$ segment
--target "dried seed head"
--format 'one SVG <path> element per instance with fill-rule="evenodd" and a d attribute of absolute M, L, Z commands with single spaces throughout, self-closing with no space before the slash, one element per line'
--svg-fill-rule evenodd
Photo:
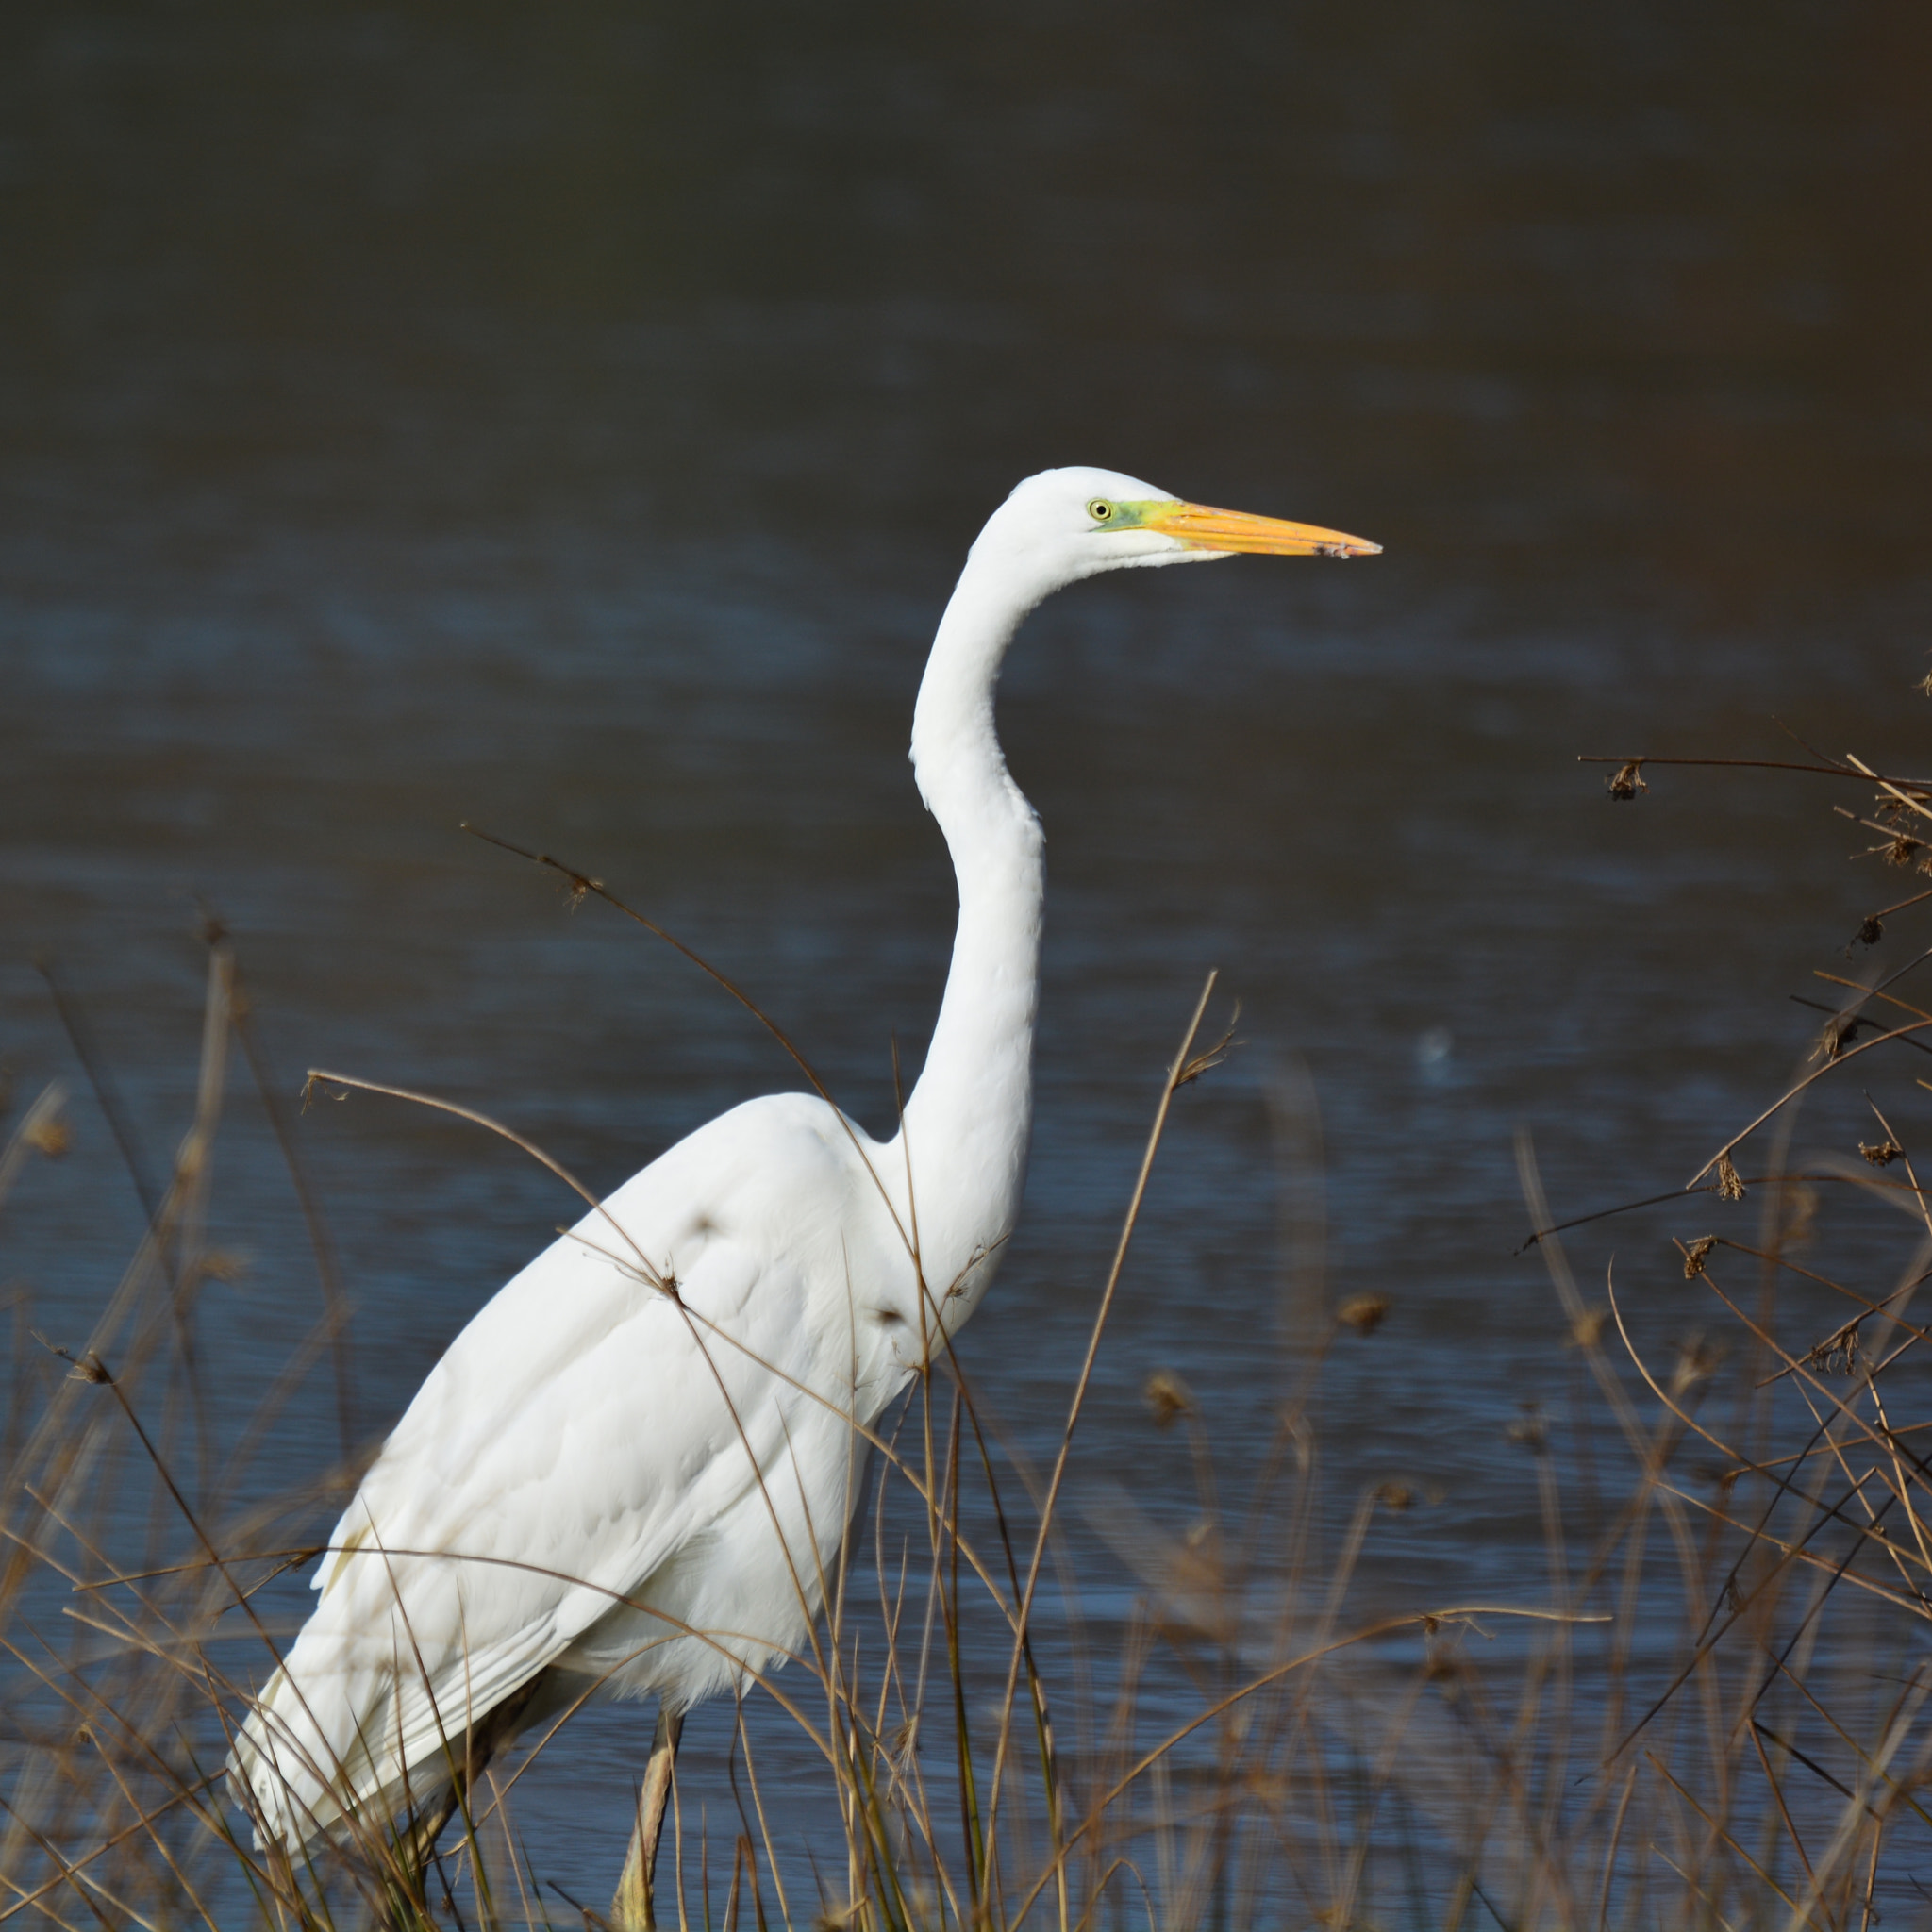
<path fill-rule="evenodd" d="M 1194 1412 L 1194 1404 L 1191 1391 L 1178 1375 L 1166 1369 L 1151 1374 L 1143 1384 L 1142 1398 L 1158 1428 L 1166 1429 L 1179 1416 Z"/>
<path fill-rule="evenodd" d="M 1374 1491 L 1375 1500 L 1384 1507 L 1393 1513 L 1405 1513 L 1414 1505 L 1415 1497 L 1412 1488 L 1399 1481 L 1391 1480 L 1380 1484 Z"/>
<path fill-rule="evenodd" d="M 1198 1080 L 1205 1074 L 1224 1064 L 1232 1052 L 1246 1042 L 1236 1039 L 1236 1030 L 1241 1015 L 1241 1006 L 1237 1000 L 1232 1009 L 1226 1029 L 1218 1041 L 1188 1060 L 1174 1078 L 1174 1091 Z"/>
<path fill-rule="evenodd" d="M 1913 688 L 1932 698 L 1932 674 L 1928 674 L 1926 677 Z"/>
<path fill-rule="evenodd" d="M 1389 1311 L 1390 1304 L 1386 1297 L 1374 1294 L 1354 1296 L 1341 1304 L 1336 1310 L 1336 1318 L 1339 1324 L 1364 1337 L 1372 1333 L 1380 1325 Z"/>
<path fill-rule="evenodd" d="M 1856 933 L 1852 944 L 1875 945 L 1883 936 L 1884 928 L 1882 920 L 1875 915 L 1865 918 Z"/>
<path fill-rule="evenodd" d="M 1809 1058 L 1823 1060 L 1828 1064 L 1837 1060 L 1847 1045 L 1855 1041 L 1858 1029 L 1869 1023 L 1856 1013 L 1840 1012 L 1832 1015 L 1822 1026 L 1817 1045 Z"/>
<path fill-rule="evenodd" d="M 1612 800 L 1625 801 L 1634 799 L 1637 794 L 1649 789 L 1641 773 L 1642 759 L 1634 759 L 1624 763 L 1607 782 L 1607 794 Z"/>
<path fill-rule="evenodd" d="M 1720 1351 L 1707 1342 L 1701 1331 L 1694 1331 L 1677 1344 L 1677 1360 L 1673 1371 L 1670 1391 L 1674 1398 L 1682 1396 L 1698 1383 L 1709 1379 L 1715 1373 L 1722 1359 Z"/>
<path fill-rule="evenodd" d="M 1818 1191 L 1805 1182 L 1786 1182 L 1783 1192 L 1787 1217 L 1780 1231 L 1780 1239 L 1784 1243 L 1794 1245 L 1807 1241 L 1810 1237 L 1820 1203 Z"/>
<path fill-rule="evenodd" d="M 1523 1412 L 1506 1430 L 1507 1440 L 1541 1454 L 1548 1445 L 1548 1428 L 1538 1403 L 1523 1404 Z"/>
<path fill-rule="evenodd" d="M 1693 1279 L 1704 1274 L 1707 1257 L 1716 1245 L 1716 1237 L 1705 1236 L 1696 1239 L 1683 1248 L 1685 1279 Z"/>
<path fill-rule="evenodd" d="M 1805 1357 L 1805 1364 L 1823 1373 L 1850 1375 L 1857 1366 L 1861 1326 L 1855 1320 L 1817 1345 Z"/>
<path fill-rule="evenodd" d="M 1745 1197 L 1746 1189 L 1729 1154 L 1720 1157 L 1716 1171 L 1717 1191 L 1720 1198 L 1729 1201 L 1740 1201 Z"/>
<path fill-rule="evenodd" d="M 208 1135 L 200 1128 L 192 1128 L 184 1138 L 177 1152 L 175 1170 L 177 1183 L 186 1184 L 200 1176 L 207 1165 L 209 1152 Z"/>
<path fill-rule="evenodd" d="M 1921 849 L 1924 841 L 1901 832 L 1895 834 L 1886 855 L 1886 862 L 1893 866 L 1902 867 L 1909 865 L 1913 858 Z"/>
<path fill-rule="evenodd" d="M 1572 1340 L 1575 1346 L 1590 1348 L 1597 1346 L 1609 1317 L 1609 1310 L 1606 1305 L 1584 1309 L 1573 1323 Z"/>
<path fill-rule="evenodd" d="M 1867 1162 L 1875 1167 L 1885 1167 L 1904 1155 L 1905 1149 L 1889 1136 L 1886 1141 L 1876 1143 L 1860 1142 L 1857 1150 Z"/>

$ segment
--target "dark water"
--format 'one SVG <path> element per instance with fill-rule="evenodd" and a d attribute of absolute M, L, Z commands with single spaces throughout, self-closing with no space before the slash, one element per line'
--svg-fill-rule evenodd
<path fill-rule="evenodd" d="M 1166 1366 L 1208 1396 L 1236 1463 L 1288 1375 L 1268 1346 L 1284 1295 L 1272 1091 L 1305 1062 L 1326 1128 L 1330 1294 L 1387 1293 L 1389 1324 L 1339 1358 L 1324 1403 L 1340 1494 L 1389 1474 L 1426 1478 L 1429 1498 L 1370 1559 L 1391 1599 L 1519 1578 L 1538 1534 L 1526 1468 L 1504 1428 L 1560 1362 L 1562 1324 L 1522 1238 L 1510 1136 L 1531 1126 L 1559 1210 L 1675 1186 L 1774 1090 L 1809 1026 L 1786 1000 L 1890 891 L 1817 793 L 1768 776 L 1661 775 L 1638 808 L 1611 808 L 1577 752 L 1785 756 L 1794 733 L 1898 770 L 1924 766 L 1932 478 L 1930 13 L 1904 5 L 1555 8 L 1520 5 L 657 8 L 20 5 L 0 25 L 0 1044 L 25 1091 L 75 1068 L 32 958 L 50 954 L 87 1006 L 157 1160 L 191 1108 L 202 970 L 197 894 L 228 922 L 286 1088 L 319 1062 L 487 1106 L 602 1187 L 724 1105 L 788 1079 L 776 1050 L 681 961 L 457 832 L 460 819 L 566 853 L 742 977 L 874 1128 L 890 1121 L 891 1036 L 915 1069 L 946 963 L 951 882 L 902 756 L 924 644 L 967 541 L 1013 479 L 1053 462 L 1117 465 L 1189 495 L 1357 529 L 1388 546 L 1372 565 L 1260 564 L 1090 584 L 1034 619 L 1010 665 L 1001 718 L 1013 766 L 1049 827 L 1052 883 L 1038 1130 L 1026 1223 L 966 1356 L 1019 1443 L 1050 1443 L 1165 1058 L 1208 966 L 1242 999 L 1245 1050 L 1178 1108 L 1087 1425 L 1095 1469 L 1180 1498 L 1186 1451 L 1147 1429 L 1140 1384 Z M 456 1327 L 565 1212 L 554 1185 L 505 1148 L 412 1111 L 359 1100 L 303 1126 L 358 1305 L 363 1421 L 392 1416 Z M 315 1291 L 293 1205 L 239 1087 L 216 1191 L 223 1237 L 253 1264 L 205 1304 L 212 1361 L 243 1378 L 310 1320 Z M 32 1282 L 42 1322 L 81 1334 L 142 1227 L 102 1124 L 78 1105 L 74 1156 L 14 1203 L 8 1273 Z M 613 1717 L 533 1779 L 531 1824 L 594 1877 L 614 1858 L 635 1719 Z M 1577 1250 L 1587 1277 L 1615 1250 L 1652 1332 L 1682 1324 L 1685 1286 L 1657 1226 L 1616 1224 Z M 331 1401 L 319 1384 L 274 1444 L 270 1471 L 291 1480 L 334 1454 Z M 1807 1116 L 1807 1132 L 1842 1147 L 1859 1125 L 1854 1095 Z"/>

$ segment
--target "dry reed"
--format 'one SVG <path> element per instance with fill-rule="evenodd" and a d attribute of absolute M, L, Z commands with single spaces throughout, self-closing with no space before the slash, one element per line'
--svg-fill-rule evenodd
<path fill-rule="evenodd" d="M 1298 1380 L 1265 1445 L 1228 1444 L 1178 1375 L 1148 1380 L 1149 1426 L 1187 1432 L 1194 1526 L 1170 1535 L 1152 1498 L 1122 1497 L 1104 1536 L 1140 1588 L 1132 1615 L 1051 1683 L 1038 1640 L 1042 1617 L 1076 1618 L 1081 1580 L 1059 1520 L 1082 1408 L 1174 1091 L 1209 1070 L 1228 1042 L 1200 1050 L 1211 978 L 1157 1089 L 1154 1124 L 1049 1468 L 1038 1475 L 1004 1438 L 950 1346 L 875 1430 L 853 1429 L 855 1482 L 870 1458 L 873 1487 L 795 1669 L 753 1685 L 732 1730 L 738 1826 L 721 1838 L 675 1797 L 658 1884 L 659 1922 L 723 1929 L 815 1924 L 874 1932 L 1234 1926 L 1773 1927 L 1854 1932 L 1932 1900 L 1914 1871 L 1932 1844 L 1932 1497 L 1915 1291 L 1932 1270 L 1932 1217 L 1905 1125 L 1932 1015 L 1896 991 L 1932 946 L 1881 979 L 1840 974 L 1812 1063 L 1679 1192 L 1645 1199 L 1707 1217 L 1638 1263 L 1707 1301 L 1707 1328 L 1663 1361 L 1641 1353 L 1614 1280 L 1597 1300 L 1573 1274 L 1526 1141 L 1518 1151 L 1524 1192 L 1579 1372 L 1512 1431 L 1535 1475 L 1544 1567 L 1507 1603 L 1369 1604 L 1357 1574 L 1369 1541 L 1417 1500 L 1402 1483 L 1331 1495 L 1317 1401 L 1335 1349 L 1382 1346 L 1378 1297 L 1330 1302 L 1321 1275 L 1320 1194 L 1297 1173 L 1291 1324 Z M 398 1821 L 366 1816 L 312 1861 L 256 1848 L 218 1774 L 247 1701 L 291 1632 L 257 1603 L 312 1556 L 359 1467 L 353 1352 L 339 1270 L 289 1109 L 267 1074 L 228 938 L 211 924 L 198 1101 L 164 1187 L 146 1180 L 77 1002 L 54 984 L 77 1056 L 141 1189 L 148 1228 L 91 1334 L 41 1340 L 25 1290 L 14 1290 L 0 1565 L 0 1924 L 152 1927 L 598 1923 L 514 1828 L 516 1784 L 570 1715 L 473 1786 L 439 1853 L 420 1871 Z M 206 1375 L 195 1332 L 198 1291 L 225 1263 L 208 1239 L 211 1152 L 238 1041 L 293 1181 L 316 1261 L 313 1323 L 245 1411 Z M 253 1464 L 301 1382 L 332 1375 L 341 1460 L 306 1491 L 248 1502 Z M 817 1755 L 837 1839 L 782 1857 L 758 1760 L 774 1710 Z M 1882 860 L 1912 865 L 1932 842 L 1932 786 L 1844 765 L 1758 763 L 1864 784 Z M 1873 1093 L 1871 1136 L 1854 1153 L 1793 1160 L 1797 1103 L 1853 1064 Z M 70 1093 L 55 1085 L 25 1107 L 0 1154 L 0 1207 L 64 1149 Z M 1820 1189 L 1867 1204 L 1857 1252 L 1841 1270 L 1813 1252 Z M 1641 758 L 1616 758 L 1611 797 L 1658 810 Z M 1319 1150 L 1307 1092 L 1283 1086 L 1284 1137 Z M 658 931 L 584 873 L 525 852 L 587 894 Z M 1911 892 L 1864 921 L 1863 943 L 1932 894 Z M 1804 1328 L 1815 1290 L 1840 1299 L 1842 1317 Z M 1868 1285 L 1891 1229 L 1891 1274 Z"/>

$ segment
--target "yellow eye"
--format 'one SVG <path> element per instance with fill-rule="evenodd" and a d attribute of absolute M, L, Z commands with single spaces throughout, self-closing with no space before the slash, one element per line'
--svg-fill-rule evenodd
<path fill-rule="evenodd" d="M 1114 506 L 1108 501 L 1102 499 L 1094 499 L 1088 506 L 1089 514 L 1096 523 L 1103 523 L 1111 519 L 1114 514 Z"/>

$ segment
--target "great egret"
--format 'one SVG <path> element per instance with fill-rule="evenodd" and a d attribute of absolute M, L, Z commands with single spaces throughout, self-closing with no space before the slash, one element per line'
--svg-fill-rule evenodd
<path fill-rule="evenodd" d="M 1001 660 L 1023 617 L 1050 592 L 1098 572 L 1254 553 L 1350 557 L 1379 546 L 1332 530 L 1194 505 L 1111 471 L 1067 467 L 1021 482 L 974 541 L 934 641 L 914 710 L 911 757 L 919 789 L 947 839 L 960 909 L 941 1013 L 896 1139 L 881 1144 L 819 1096 L 787 1092 L 743 1103 L 670 1148 L 519 1273 L 471 1321 L 424 1383 L 335 1529 L 314 1579 L 320 1603 L 255 1704 L 228 1763 L 236 1793 L 291 1851 L 415 1805 L 420 1859 L 485 1757 L 586 1690 L 660 1701 L 658 1726 L 612 1923 L 625 1929 L 650 1924 L 650 1874 L 683 1711 L 796 1650 L 808 1633 L 850 1513 L 855 1440 L 980 1302 L 1015 1220 L 1027 1150 L 1043 879 L 1041 826 L 1005 766 L 992 705 Z"/>

